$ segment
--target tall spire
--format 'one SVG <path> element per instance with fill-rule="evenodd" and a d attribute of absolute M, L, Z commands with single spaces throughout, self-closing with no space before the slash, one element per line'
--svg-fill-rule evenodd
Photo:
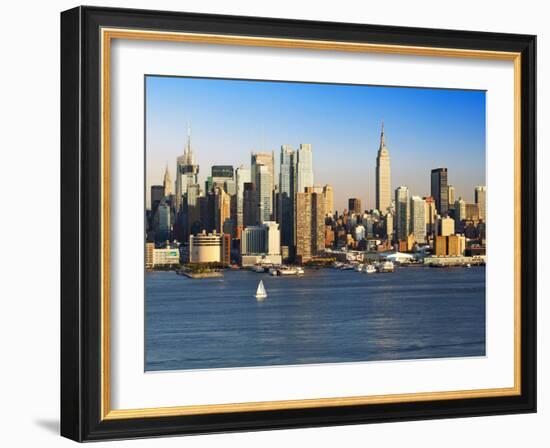
<path fill-rule="evenodd" d="M 385 149 L 386 149 L 384 131 L 384 121 L 382 120 L 381 128 L 380 145 L 380 150 Z"/>
<path fill-rule="evenodd" d="M 194 160 L 193 153 L 191 147 L 191 127 L 189 122 L 188 120 L 187 129 L 187 143 L 184 151 L 184 155 L 185 161 L 187 165 L 194 165 Z"/>

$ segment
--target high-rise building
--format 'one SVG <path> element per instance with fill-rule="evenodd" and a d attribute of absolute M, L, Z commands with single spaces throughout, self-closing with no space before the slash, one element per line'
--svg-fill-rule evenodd
<path fill-rule="evenodd" d="M 296 152 L 288 145 L 281 145 L 280 162 L 279 188 L 278 195 L 279 200 L 277 222 L 279 222 L 281 231 L 281 243 L 283 246 L 294 247 L 294 214 L 296 186 Z"/>
<path fill-rule="evenodd" d="M 300 144 L 300 148 L 297 152 L 296 167 L 296 193 L 303 193 L 307 187 L 313 187 L 314 183 L 312 152 L 312 144 Z"/>
<path fill-rule="evenodd" d="M 447 215 L 449 208 L 448 200 L 449 196 L 448 191 L 448 175 L 447 168 L 438 168 L 436 169 L 432 169 L 431 174 L 431 195 L 435 200 L 438 213 L 442 216 Z"/>
<path fill-rule="evenodd" d="M 454 234 L 455 230 L 455 220 L 447 216 L 444 216 L 439 218 L 438 223 L 438 229 L 437 234 L 440 236 L 448 236 Z"/>
<path fill-rule="evenodd" d="M 211 168 L 211 173 L 212 183 L 213 187 L 220 187 L 224 189 L 228 194 L 235 194 L 236 192 L 235 184 L 234 179 L 234 171 L 233 166 L 229 165 L 213 165 Z"/>
<path fill-rule="evenodd" d="M 231 214 L 230 201 L 230 195 L 226 193 L 224 189 L 220 187 L 214 187 L 214 224 L 216 232 L 223 233 L 225 228 L 227 231 L 228 220 L 229 222 Z"/>
<path fill-rule="evenodd" d="M 273 211 L 273 197 L 272 193 L 274 188 L 274 175 L 275 171 L 274 166 L 274 152 L 253 152 L 251 156 L 251 181 L 255 184 L 257 196 L 257 207 L 262 207 L 263 215 L 266 219 L 262 219 L 262 221 L 271 219 Z M 258 185 L 260 166 L 264 166 L 261 180 L 264 182 L 263 186 Z M 262 194 L 262 200 L 261 202 L 259 194 Z M 260 222 L 259 215 L 257 217 L 258 222 Z M 265 183 L 268 180 L 268 183 Z"/>
<path fill-rule="evenodd" d="M 395 198 L 396 220 L 395 224 L 396 230 L 396 236 L 397 240 L 406 240 L 410 232 L 410 196 L 408 188 L 405 186 L 400 186 L 395 191 Z"/>
<path fill-rule="evenodd" d="M 348 201 L 348 207 L 349 213 L 355 213 L 356 215 L 360 215 L 362 214 L 361 201 L 359 198 L 349 198 Z"/>
<path fill-rule="evenodd" d="M 152 185 L 150 191 L 150 208 L 153 214 L 160 203 L 165 197 L 165 187 L 162 185 Z"/>
<path fill-rule="evenodd" d="M 423 198 L 425 203 L 425 217 L 426 231 L 427 235 L 434 236 L 436 229 L 436 218 L 437 214 L 436 211 L 435 200 L 430 196 Z"/>
<path fill-rule="evenodd" d="M 383 214 L 387 213 L 388 209 L 391 205 L 391 178 L 390 159 L 389 152 L 385 144 L 384 129 L 383 123 L 382 126 L 379 149 L 378 151 L 376 163 L 376 208 Z"/>
<path fill-rule="evenodd" d="M 271 221 L 267 221 L 262 224 L 257 226 L 251 226 L 244 229 L 241 236 L 241 261 L 243 266 L 252 265 L 261 262 L 277 264 L 281 264 L 282 260 L 281 254 L 280 235 L 279 227 L 278 223 Z"/>
<path fill-rule="evenodd" d="M 251 176 L 250 169 L 242 165 L 236 169 L 236 226 L 242 228 L 243 228 L 243 214 L 244 192 L 244 185 L 251 182 Z"/>
<path fill-rule="evenodd" d="M 455 202 L 454 211 L 454 216 L 456 220 L 460 222 L 465 220 L 466 218 L 466 203 L 461 197 Z"/>
<path fill-rule="evenodd" d="M 243 192 L 243 228 L 256 225 L 257 223 L 256 219 L 257 215 L 257 205 L 256 201 L 257 197 L 256 191 L 255 184 L 251 182 L 245 182 Z"/>
<path fill-rule="evenodd" d="M 163 242 L 171 239 L 171 211 L 169 206 L 162 200 L 158 205 L 154 217 L 153 224 L 154 236 L 155 242 Z"/>
<path fill-rule="evenodd" d="M 187 186 L 193 184 L 198 184 L 198 177 L 199 167 L 196 163 L 194 155 L 191 146 L 191 131 L 189 126 L 188 128 L 187 142 L 183 155 L 177 158 L 176 175 L 176 196 L 175 203 L 177 212 L 181 211 L 182 205 L 183 195 L 187 193 Z"/>
<path fill-rule="evenodd" d="M 487 186 L 476 186 L 474 192 L 475 198 L 475 202 L 478 206 L 479 218 L 485 222 L 486 220 L 486 196 Z"/>
<path fill-rule="evenodd" d="M 324 195 L 319 193 L 314 193 L 312 187 L 307 187 L 303 193 L 297 193 L 295 210 L 296 220 L 296 257 L 299 262 L 305 262 L 324 251 L 325 243 L 325 202 Z"/>
<path fill-rule="evenodd" d="M 416 242 L 419 243 L 424 243 L 426 239 L 426 224 L 425 211 L 426 205 L 424 200 L 418 196 L 412 196 L 411 200 L 410 217 L 411 215 L 410 231 L 413 235 Z"/>
<path fill-rule="evenodd" d="M 454 186 L 450 185 L 448 185 L 448 206 L 449 210 L 450 210 L 454 209 L 455 201 L 455 190 Z"/>
<path fill-rule="evenodd" d="M 466 203 L 466 220 L 472 220 L 477 221 L 480 219 L 479 210 L 478 204 L 474 203 Z"/>
<path fill-rule="evenodd" d="M 268 166 L 257 164 L 255 167 L 256 176 L 255 180 L 256 194 L 257 216 L 256 220 L 258 223 L 262 223 L 266 221 L 270 221 L 272 216 L 272 191 L 273 191 L 271 187 L 273 183 L 272 178 L 272 171 Z"/>
<path fill-rule="evenodd" d="M 168 165 L 166 165 L 163 182 L 164 190 L 164 196 L 167 197 L 173 194 L 173 191 L 172 180 L 169 172 Z"/>
<path fill-rule="evenodd" d="M 323 191 L 325 198 L 325 210 L 327 215 L 333 216 L 334 212 L 334 195 L 333 188 L 332 186 L 327 184 L 323 187 Z"/>

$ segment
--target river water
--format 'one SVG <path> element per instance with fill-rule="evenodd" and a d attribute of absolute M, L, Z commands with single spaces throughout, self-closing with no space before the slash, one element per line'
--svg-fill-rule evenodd
<path fill-rule="evenodd" d="M 190 279 L 171 272 L 147 272 L 145 283 L 145 354 L 147 371 L 239 367 L 452 357 L 485 356 L 485 267 L 453 268 L 401 267 L 393 273 L 368 274 L 330 269 L 307 270 L 303 277 L 275 277 L 244 270 L 226 271 L 222 279 Z M 259 303 L 255 298 L 255 292 L 261 278 L 269 296 Z"/>

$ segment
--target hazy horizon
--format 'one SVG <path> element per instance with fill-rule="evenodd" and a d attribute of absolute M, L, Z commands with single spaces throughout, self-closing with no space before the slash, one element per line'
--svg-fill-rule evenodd
<path fill-rule="evenodd" d="M 426 196 L 430 194 L 430 172 L 432 168 L 448 167 L 449 183 L 455 187 L 457 196 L 473 202 L 475 185 L 485 185 L 485 92 L 481 91 L 285 82 L 146 76 L 146 195 L 148 207 L 150 186 L 161 184 L 167 163 L 173 182 L 175 178 L 176 158 L 182 154 L 187 140 L 187 124 L 192 125 L 191 145 L 200 168 L 199 179 L 202 189 L 212 165 L 250 166 L 251 151 L 274 151 L 278 174 L 280 145 L 289 144 L 296 150 L 301 143 L 312 143 L 314 179 L 316 185 L 333 185 L 335 210 L 341 211 L 347 207 L 348 198 L 360 197 L 364 209 L 374 208 L 375 199 L 375 169 L 382 119 L 385 127 L 385 138 L 391 161 L 392 191 L 400 185 L 407 185 L 412 195 Z"/>

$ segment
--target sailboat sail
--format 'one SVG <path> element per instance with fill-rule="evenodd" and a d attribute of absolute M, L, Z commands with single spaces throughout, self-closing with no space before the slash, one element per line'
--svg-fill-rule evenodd
<path fill-rule="evenodd" d="M 263 283 L 262 279 L 259 283 L 256 294 L 256 298 L 263 298 L 267 297 L 267 294 L 263 284 Z"/>

